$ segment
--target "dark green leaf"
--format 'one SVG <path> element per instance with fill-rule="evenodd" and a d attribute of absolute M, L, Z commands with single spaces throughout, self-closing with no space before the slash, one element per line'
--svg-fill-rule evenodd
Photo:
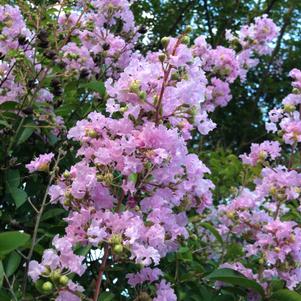
<path fill-rule="evenodd" d="M 5 259 L 4 264 L 5 268 L 5 272 L 7 276 L 8 277 L 9 277 L 14 274 L 15 270 L 16 271 L 20 264 L 21 260 L 21 256 L 16 252 L 11 252 Z"/>
<path fill-rule="evenodd" d="M 27 198 L 27 193 L 23 190 L 18 188 L 14 188 L 9 190 L 13 198 L 17 208 L 18 208 L 26 202 Z"/>
<path fill-rule="evenodd" d="M 19 232 L 17 231 L 7 231 L 9 232 L 4 232 L 0 233 L 0 256 L 2 256 L 9 253 L 14 250 L 22 246 L 28 241 L 30 237 L 28 234 Z"/>
<path fill-rule="evenodd" d="M 25 142 L 32 134 L 33 133 L 35 128 L 33 127 L 24 127 L 22 131 L 17 140 L 17 144 L 21 144 Z"/>
<path fill-rule="evenodd" d="M 62 214 L 66 212 L 64 209 L 60 208 L 54 208 L 49 210 L 44 213 L 41 219 L 41 221 L 45 221 L 49 219 L 53 218 Z"/>
<path fill-rule="evenodd" d="M 215 271 L 206 277 L 211 280 L 220 281 L 234 285 L 235 285 L 249 289 L 259 293 L 260 295 L 264 296 L 264 291 L 262 287 L 255 281 L 247 278 L 243 275 L 240 273 L 236 271 L 231 269 L 224 268 Z"/>
<path fill-rule="evenodd" d="M 289 289 L 281 289 L 283 290 L 279 290 L 274 293 L 269 300 L 274 301 L 301 301 L 301 295 L 296 292 L 288 290 Z"/>
<path fill-rule="evenodd" d="M 105 94 L 105 87 L 103 82 L 101 81 L 92 81 L 90 82 L 81 84 L 80 87 L 86 88 L 92 91 L 98 92 L 101 95 L 99 96 L 104 96 Z"/>
<path fill-rule="evenodd" d="M 223 244 L 223 240 L 221 236 L 217 230 L 212 225 L 208 223 L 201 223 L 200 225 L 211 232 L 214 235 L 218 242 L 221 242 L 219 243 Z"/>
<path fill-rule="evenodd" d="M 108 292 L 104 292 L 100 294 L 98 300 L 101 301 L 110 301 L 114 300 L 115 296 L 113 293 Z"/>
<path fill-rule="evenodd" d="M 0 261 L 0 288 L 2 288 L 4 276 L 4 272 L 3 265 L 2 261 Z"/>

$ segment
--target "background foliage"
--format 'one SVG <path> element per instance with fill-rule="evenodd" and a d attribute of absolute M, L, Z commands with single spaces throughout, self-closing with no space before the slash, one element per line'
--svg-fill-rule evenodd
<path fill-rule="evenodd" d="M 213 133 L 205 138 L 195 135 L 195 141 L 191 145 L 191 149 L 198 153 L 212 171 L 211 178 L 218 188 L 215 192 L 215 201 L 228 197 L 232 187 L 239 186 L 242 180 L 242 167 L 237 155 L 249 149 L 250 142 L 259 142 L 267 138 L 264 126 L 265 115 L 268 110 L 278 104 L 291 88 L 287 73 L 294 67 L 300 67 L 301 43 L 301 2 L 297 0 L 231 0 L 227 1 L 215 0 L 187 0 L 179 1 L 139 0 L 132 6 L 138 24 L 145 24 L 148 32 L 138 45 L 139 49 L 144 52 L 160 48 L 160 40 L 163 36 L 176 35 L 188 24 L 193 25 L 193 35 L 205 34 L 212 45 L 225 44 L 224 35 L 225 29 L 237 29 L 242 25 L 265 13 L 269 15 L 281 28 L 274 52 L 271 57 L 262 58 L 260 65 L 249 73 L 247 81 L 242 84 L 236 83 L 232 89 L 233 99 L 227 107 L 216 110 L 213 119 L 219 126 Z M 57 141 L 48 128 L 33 121 L 33 114 L 37 114 L 41 108 L 27 105 L 21 109 L 27 114 L 25 118 L 14 115 L 15 103 L 0 104 L 1 145 L 0 150 L 0 231 L 14 231 L 10 233 L 11 243 L 9 239 L 0 235 L 0 259 L 3 258 L 0 269 L 0 288 L 3 282 L 4 287 L 0 291 L 0 301 L 10 300 L 7 290 L 7 284 L 1 273 L 1 269 L 6 270 L 6 276 L 15 283 L 22 280 L 24 273 L 22 251 L 26 253 L 30 243 L 30 238 L 15 231 L 22 230 L 32 235 L 34 229 L 36 214 L 28 199 L 35 205 L 39 204 L 44 196 L 49 179 L 42 174 L 29 177 L 24 167 L 35 155 L 53 151 L 63 146 L 65 141 Z M 168 256 L 162 266 L 168 275 L 167 279 L 175 285 L 179 300 L 204 300 L 208 301 L 237 300 L 230 287 L 223 296 L 218 296 L 210 281 L 226 277 L 231 282 L 237 284 L 237 275 L 213 275 L 211 280 L 205 277 L 216 268 L 208 262 L 204 264 L 206 256 L 206 245 L 194 228 L 190 231 L 196 235 L 178 253 Z M 82 119 L 92 110 L 103 111 L 105 91 L 101 78 L 92 82 L 83 81 L 62 81 L 64 93 L 55 98 L 55 113 L 63 117 L 67 128 L 73 126 L 77 120 Z M 63 234 L 65 224 L 62 219 L 65 215 L 65 211 L 59 207 L 46 207 L 41 219 L 38 242 L 35 246 L 33 256 L 39 258 L 43 250 L 49 246 L 52 236 L 58 233 Z M 1 4 L 18 4 L 25 13 L 29 25 L 34 26 L 34 20 L 43 14 L 40 25 L 45 28 L 50 24 L 51 7 L 56 1 L 2 1 Z M 122 292 L 126 279 L 119 277 L 118 283 L 110 293 L 103 293 L 101 300 L 124 300 Z M 225 256 L 229 258 L 242 256 L 239 244 L 225 247 Z M 70 147 L 59 168 L 63 170 L 71 165 L 75 151 Z M 119 276 L 119 270 L 111 266 L 104 286 L 108 285 Z M 100 92 L 99 102 L 89 102 L 87 98 L 92 91 Z M 217 233 L 204 223 L 204 229 L 216 236 L 216 245 L 223 243 Z M 91 264 L 96 266 L 92 273 L 97 273 L 96 264 L 91 255 Z M 283 300 L 297 300 L 293 295 L 290 299 L 285 294 Z M 51 79 L 46 77 L 44 85 L 50 85 Z M 88 285 L 92 280 L 88 277 L 82 281 Z M 240 289 L 241 297 L 246 293 L 243 285 Z M 27 296 L 29 300 L 36 300 L 34 296 Z M 129 273 L 133 267 L 125 266 Z M 38 128 L 41 134 L 34 130 Z M 18 247 L 21 252 L 15 251 Z"/>

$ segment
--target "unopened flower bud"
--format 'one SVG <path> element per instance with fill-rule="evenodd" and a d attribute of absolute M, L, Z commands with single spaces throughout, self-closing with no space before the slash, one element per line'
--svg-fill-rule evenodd
<path fill-rule="evenodd" d="M 139 93 L 140 88 L 140 84 L 141 84 L 139 80 L 135 80 L 130 84 L 129 91 L 132 93 L 137 93 L 135 94 Z"/>
<path fill-rule="evenodd" d="M 69 279 L 66 275 L 62 275 L 59 279 L 59 283 L 62 285 L 64 285 L 64 286 L 68 284 L 69 280 Z"/>
<path fill-rule="evenodd" d="M 50 292 L 53 288 L 53 284 L 49 281 L 45 282 L 42 286 L 42 290 L 46 292 Z"/>
<path fill-rule="evenodd" d="M 86 131 L 86 135 L 90 137 L 91 138 L 97 138 L 98 137 L 98 133 L 93 129 L 89 129 Z"/>
<path fill-rule="evenodd" d="M 70 172 L 69 171 L 65 171 L 63 174 L 64 179 L 65 178 L 69 178 L 70 176 Z"/>
<path fill-rule="evenodd" d="M 259 264 L 263 265 L 265 262 L 264 258 L 260 258 L 259 260 Z"/>
<path fill-rule="evenodd" d="M 278 253 L 282 250 L 278 247 L 275 247 L 274 250 L 277 254 Z"/>
<path fill-rule="evenodd" d="M 226 215 L 229 219 L 233 219 L 235 217 L 235 213 L 232 211 L 230 211 L 226 213 Z"/>
<path fill-rule="evenodd" d="M 123 248 L 122 244 L 118 244 L 116 245 L 115 245 L 113 249 L 114 253 L 119 254 L 121 254 L 123 252 Z"/>
<path fill-rule="evenodd" d="M 127 111 L 128 109 L 128 107 L 126 106 L 122 107 L 118 110 L 122 113 L 123 113 Z"/>
<path fill-rule="evenodd" d="M 54 270 L 52 273 L 51 271 L 50 278 L 54 281 L 59 280 L 59 279 L 61 276 L 61 270 L 59 269 Z"/>
<path fill-rule="evenodd" d="M 185 30 L 185 33 L 189 33 L 192 32 L 192 26 L 188 25 Z"/>
<path fill-rule="evenodd" d="M 188 45 L 190 42 L 190 38 L 187 36 L 183 36 L 183 38 L 181 40 L 182 43 L 186 45 Z"/>
<path fill-rule="evenodd" d="M 267 155 L 266 151 L 260 151 L 259 155 L 259 159 L 260 161 L 264 161 L 266 159 Z"/>
<path fill-rule="evenodd" d="M 296 107 L 295 106 L 290 104 L 286 104 L 285 106 L 284 104 L 284 111 L 290 113 L 290 112 L 294 112 L 296 109 Z"/>
<path fill-rule="evenodd" d="M 160 53 L 158 57 L 160 62 L 163 63 L 166 59 L 166 55 L 164 53 Z"/>
<path fill-rule="evenodd" d="M 147 95 L 145 91 L 141 91 L 139 94 L 139 98 L 144 101 L 146 99 Z"/>
<path fill-rule="evenodd" d="M 161 43 L 164 48 L 168 48 L 167 47 L 170 41 L 170 38 L 168 37 L 164 37 L 161 39 Z"/>

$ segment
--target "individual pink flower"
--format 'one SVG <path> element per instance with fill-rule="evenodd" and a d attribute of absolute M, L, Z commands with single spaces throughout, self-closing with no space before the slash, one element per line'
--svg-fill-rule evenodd
<path fill-rule="evenodd" d="M 36 159 L 33 160 L 28 164 L 26 166 L 30 173 L 32 173 L 36 171 L 40 171 L 44 172 L 49 170 L 49 166 L 52 159 L 53 159 L 54 155 L 53 153 L 46 153 L 48 154 L 43 154 L 39 155 Z"/>

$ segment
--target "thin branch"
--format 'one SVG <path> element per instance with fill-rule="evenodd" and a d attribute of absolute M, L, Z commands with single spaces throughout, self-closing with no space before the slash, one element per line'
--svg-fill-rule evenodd
<path fill-rule="evenodd" d="M 32 238 L 31 246 L 28 254 L 26 263 L 25 272 L 23 280 L 23 294 L 24 296 L 26 291 L 27 285 L 28 271 L 29 267 L 29 263 L 32 257 L 35 245 L 36 245 L 38 231 L 41 219 L 42 216 L 45 208 L 46 202 L 48 195 L 49 189 L 55 177 L 57 168 L 62 156 L 62 149 L 59 149 L 58 155 L 48 183 L 42 202 L 41 206 L 38 212 L 36 219 L 36 221 Z"/>
<path fill-rule="evenodd" d="M 95 291 L 93 299 L 93 301 L 98 301 L 98 298 L 100 293 L 100 289 L 102 281 L 103 274 L 105 269 L 107 260 L 109 255 L 109 246 L 107 243 L 104 248 L 104 254 L 102 258 L 102 262 L 99 269 L 98 274 Z"/>
<path fill-rule="evenodd" d="M 8 284 L 9 290 L 12 296 L 15 301 L 19 301 L 18 300 L 14 292 L 13 287 L 13 286 L 10 282 L 5 272 L 6 271 L 3 271 L 3 275 L 5 280 L 6 280 L 7 284 Z"/>

